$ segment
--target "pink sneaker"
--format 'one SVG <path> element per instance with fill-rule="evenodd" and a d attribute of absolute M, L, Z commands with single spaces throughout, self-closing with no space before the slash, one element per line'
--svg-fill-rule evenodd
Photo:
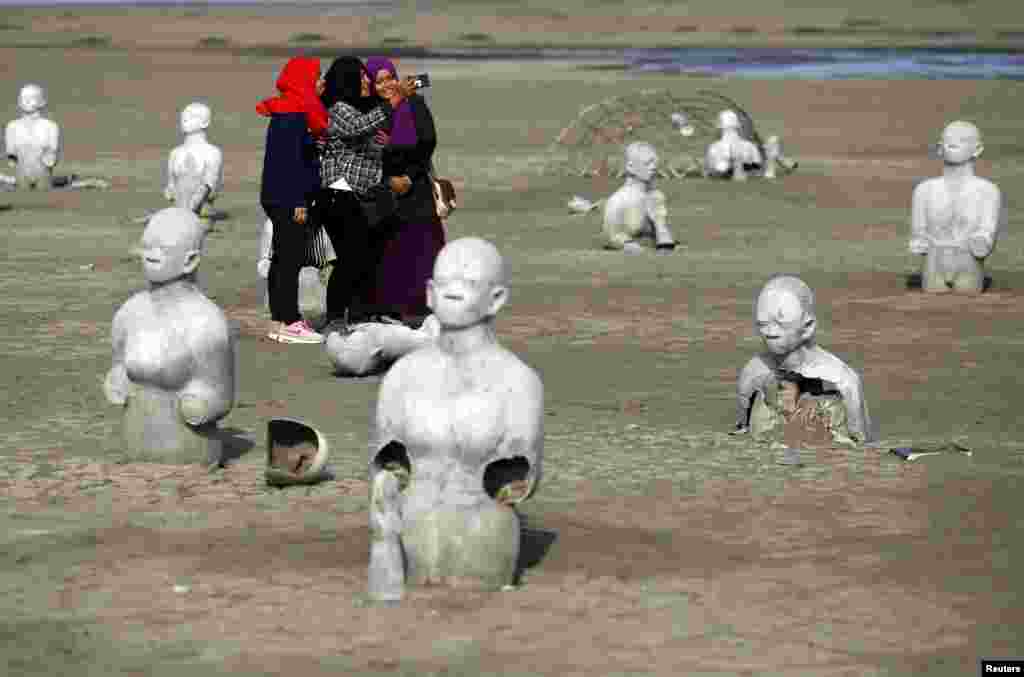
<path fill-rule="evenodd" d="M 323 335 L 316 332 L 303 320 L 299 320 L 281 329 L 277 334 L 277 340 L 282 343 L 307 343 L 311 344 L 322 343 L 324 339 Z"/>

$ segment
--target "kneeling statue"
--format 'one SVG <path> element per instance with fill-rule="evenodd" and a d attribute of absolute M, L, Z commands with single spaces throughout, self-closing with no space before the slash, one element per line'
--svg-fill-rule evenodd
<path fill-rule="evenodd" d="M 914 190 L 912 200 L 912 231 L 909 245 L 910 253 L 923 256 L 922 275 L 922 289 L 927 292 L 940 293 L 952 291 L 978 294 L 985 288 L 984 261 L 993 251 L 1004 220 L 1001 192 L 994 183 L 975 175 L 975 165 L 984 148 L 977 126 L 967 122 L 955 121 L 945 128 L 938 149 L 944 163 L 943 175 L 923 181 Z"/>
<path fill-rule="evenodd" d="M 115 313 L 112 329 L 113 363 L 103 386 L 110 403 L 124 407 L 123 432 L 126 452 L 152 458 L 214 463 L 221 462 L 222 445 L 216 423 L 231 411 L 235 397 L 235 346 L 225 314 L 198 289 L 195 276 L 200 262 L 205 229 L 195 213 L 172 206 L 155 214 L 143 232 L 140 250 L 144 274 L 149 288 L 130 297 Z"/>
<path fill-rule="evenodd" d="M 437 256 L 427 293 L 428 304 L 441 327 L 437 341 L 398 360 L 383 378 L 378 397 L 370 462 L 371 492 L 370 520 L 372 532 L 369 578 L 370 596 L 383 602 L 401 599 L 406 584 L 433 584 L 498 589 L 515 583 L 520 544 L 520 522 L 514 506 L 532 496 L 541 475 L 543 436 L 543 386 L 533 370 L 497 342 L 494 323 L 508 296 L 503 259 L 491 243 L 477 238 L 461 238 L 448 243 Z"/>

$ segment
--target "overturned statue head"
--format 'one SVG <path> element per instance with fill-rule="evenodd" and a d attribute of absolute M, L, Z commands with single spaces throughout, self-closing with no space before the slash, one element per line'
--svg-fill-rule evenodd
<path fill-rule="evenodd" d="M 737 383 L 737 432 L 752 433 L 756 439 L 776 439 L 780 437 L 791 446 L 805 446 L 819 442 L 850 445 L 874 441 L 876 436 L 869 418 L 861 380 L 858 374 L 837 357 L 816 344 L 817 320 L 813 290 L 802 280 L 796 276 L 780 275 L 770 279 L 759 292 L 754 309 L 756 331 L 763 342 L 764 350 L 752 358 L 741 371 Z"/>
<path fill-rule="evenodd" d="M 339 331 L 328 331 L 324 346 L 335 375 L 359 377 L 383 373 L 398 359 L 413 351 L 426 346 L 436 340 L 440 332 L 440 327 L 436 316 L 430 314 L 417 329 L 400 323 L 387 321 L 358 323 Z"/>
<path fill-rule="evenodd" d="M 669 228 L 666 198 L 662 191 L 654 187 L 659 159 L 656 150 L 651 144 L 643 142 L 633 142 L 626 147 L 624 161 L 626 179 L 623 185 L 605 201 L 602 232 L 605 248 L 635 253 L 651 246 L 659 250 L 673 250 L 677 243 Z"/>
<path fill-rule="evenodd" d="M 922 290 L 933 293 L 980 293 L 985 287 L 984 261 L 993 251 L 1006 219 L 1001 192 L 995 184 L 975 174 L 975 163 L 984 150 L 980 131 L 973 123 L 956 121 L 944 128 L 937 151 L 944 164 L 943 175 L 925 180 L 916 186 L 912 195 L 910 252 L 923 258 L 921 266 Z"/>
<path fill-rule="evenodd" d="M 537 373 L 496 341 L 495 319 L 509 297 L 503 259 L 492 243 L 476 238 L 461 238 L 448 243 L 438 255 L 428 289 L 428 301 L 441 329 L 436 341 L 399 359 L 381 380 L 370 453 L 372 543 L 368 586 L 372 598 L 389 602 L 400 599 L 407 584 L 429 584 L 496 589 L 515 584 L 520 546 L 520 522 L 514 506 L 533 495 L 541 476 L 543 437 L 543 388 Z"/>
<path fill-rule="evenodd" d="M 38 84 L 27 84 L 21 88 L 18 98 L 18 105 L 21 115 L 7 124 L 5 130 L 5 156 L 15 172 L 13 183 L 20 188 L 49 190 L 53 185 L 53 173 L 60 155 L 60 130 L 58 124 L 43 115 L 48 102 L 44 89 Z"/>
<path fill-rule="evenodd" d="M 147 224 L 138 251 L 148 288 L 131 296 L 115 313 L 112 328 L 113 363 L 103 385 L 108 401 L 123 408 L 124 452 L 130 456 L 170 462 L 221 463 L 222 443 L 216 423 L 228 414 L 234 404 L 236 383 L 234 338 L 225 315 L 196 285 L 196 272 L 200 263 L 205 229 L 193 212 L 173 207 L 158 211 Z"/>
<path fill-rule="evenodd" d="M 207 131 L 211 123 L 212 113 L 206 103 L 194 102 L 187 105 L 180 113 L 180 128 L 184 138 L 183 143 L 171 150 L 167 167 L 167 182 L 164 192 L 165 198 L 176 206 L 193 211 L 202 216 L 208 216 L 214 202 L 223 188 L 223 156 L 221 150 L 207 139 Z"/>

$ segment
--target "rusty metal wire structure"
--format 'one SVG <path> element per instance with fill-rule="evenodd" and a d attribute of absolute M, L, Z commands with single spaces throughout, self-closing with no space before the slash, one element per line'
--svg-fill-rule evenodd
<path fill-rule="evenodd" d="M 575 176 L 622 176 L 623 148 L 636 140 L 653 144 L 662 159 L 660 175 L 677 177 L 699 175 L 701 163 L 706 147 L 718 138 L 717 115 L 726 108 L 735 111 L 741 121 L 741 134 L 756 144 L 763 153 L 763 142 L 752 117 L 735 101 L 714 91 L 702 89 L 691 92 L 681 92 L 664 89 L 646 89 L 633 93 L 612 97 L 586 107 L 564 128 L 548 148 L 547 159 L 542 168 L 542 173 Z"/>

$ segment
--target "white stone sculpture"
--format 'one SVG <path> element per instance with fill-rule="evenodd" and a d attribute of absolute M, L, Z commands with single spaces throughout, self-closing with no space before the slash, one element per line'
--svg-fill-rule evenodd
<path fill-rule="evenodd" d="M 184 142 L 172 150 L 169 156 L 167 168 L 167 182 L 163 196 L 178 207 L 191 210 L 201 215 L 207 215 L 223 187 L 223 154 L 218 147 L 208 141 L 207 132 L 211 122 L 211 112 L 208 106 L 199 102 L 193 102 L 184 108 L 180 115 L 180 129 L 184 136 Z"/>
<path fill-rule="evenodd" d="M 0 174 L 0 190 L 13 190 L 19 187 L 31 189 L 69 188 L 73 189 L 94 188 L 105 189 L 110 187 L 110 182 L 104 179 L 74 176 L 56 176 L 54 172 L 61 155 L 61 134 L 59 125 L 44 115 L 47 104 L 45 90 L 38 84 L 27 84 L 20 89 L 18 100 L 18 106 L 21 113 L 20 117 L 8 123 L 5 129 L 5 156 L 15 172 L 14 176 Z"/>
<path fill-rule="evenodd" d="M 495 318 L 508 298 L 503 259 L 492 244 L 477 238 L 461 238 L 448 243 L 438 255 L 428 289 L 428 303 L 441 327 L 438 340 L 399 359 L 383 378 L 378 397 L 370 461 L 372 542 L 369 572 L 369 593 L 375 600 L 400 600 L 406 584 L 440 584 L 494 589 L 514 584 L 520 547 L 520 521 L 513 506 L 533 495 L 541 476 L 543 437 L 543 388 L 537 373 L 496 341 Z"/>
<path fill-rule="evenodd" d="M 975 175 L 975 165 L 984 148 L 978 127 L 968 122 L 955 121 L 944 129 L 938 151 L 944 163 L 943 175 L 925 180 L 916 186 L 912 199 L 910 253 L 923 256 L 922 275 L 923 291 L 939 293 L 951 291 L 977 293 L 984 289 L 984 261 L 992 253 L 1005 220 L 1001 192 L 994 183 Z"/>
<path fill-rule="evenodd" d="M 721 132 L 721 137 L 708 146 L 705 157 L 705 171 L 708 177 L 717 178 L 731 178 L 737 181 L 745 181 L 749 173 L 760 169 L 763 163 L 762 155 L 756 144 L 742 136 L 739 116 L 733 110 L 724 110 L 719 115 L 717 125 Z"/>
<path fill-rule="evenodd" d="M 52 187 L 54 170 L 61 153 L 59 125 L 44 115 L 47 102 L 45 91 L 38 84 L 27 84 L 21 88 L 18 98 L 18 106 L 22 115 L 7 124 L 5 132 L 5 154 L 15 173 L 15 182 L 20 187 L 34 189 L 48 189 Z"/>
<path fill-rule="evenodd" d="M 656 170 L 658 166 L 658 156 L 654 147 L 645 142 L 633 142 L 626 147 L 624 165 L 626 178 L 624 184 L 604 202 L 603 232 L 606 248 L 636 252 L 643 250 L 642 241 L 652 240 L 656 248 L 666 250 L 675 248 L 676 242 L 669 228 L 666 198 L 662 191 L 654 187 Z"/>
<path fill-rule="evenodd" d="M 759 437 L 782 428 L 797 408 L 807 417 L 817 417 L 835 443 L 870 442 L 876 440 L 876 432 L 872 427 L 860 377 L 838 357 L 817 345 L 815 339 L 817 324 L 813 291 L 798 277 L 782 275 L 771 278 L 760 291 L 755 304 L 756 329 L 767 349 L 751 359 L 740 373 L 737 385 L 737 433 L 749 432 Z M 800 393 L 793 393 L 785 384 L 799 385 L 802 380 L 817 383 L 804 391 L 809 398 L 824 397 L 798 408 Z M 795 397 L 793 402 L 785 402 L 786 397 Z"/>
<path fill-rule="evenodd" d="M 105 394 L 111 403 L 124 407 L 123 432 L 126 452 L 147 457 L 213 463 L 221 461 L 222 445 L 216 423 L 230 412 L 235 400 L 235 346 L 225 314 L 196 286 L 195 275 L 200 263 L 205 229 L 195 213 L 172 206 L 155 214 L 144 231 L 139 252 L 148 288 L 133 295 L 115 313 L 112 328 L 113 364 L 104 381 Z"/>

